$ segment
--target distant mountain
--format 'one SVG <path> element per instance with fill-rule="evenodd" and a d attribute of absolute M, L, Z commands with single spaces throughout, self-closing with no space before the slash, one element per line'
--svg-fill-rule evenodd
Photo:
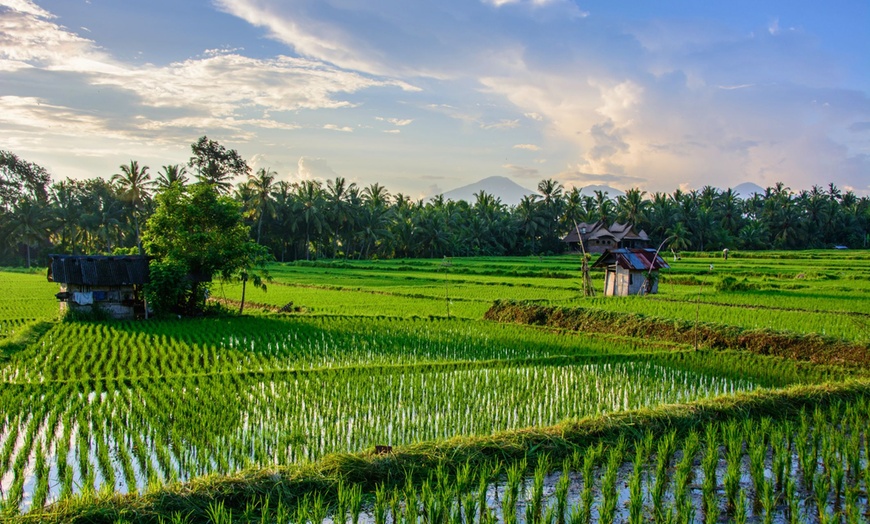
<path fill-rule="evenodd" d="M 589 185 L 581 187 L 580 192 L 582 195 L 595 196 L 595 191 L 601 191 L 602 193 L 606 193 L 607 197 L 614 200 L 619 196 L 623 196 L 625 193 L 622 191 L 612 187 L 605 185 Z"/>
<path fill-rule="evenodd" d="M 736 186 L 732 188 L 733 192 L 737 194 L 740 198 L 745 199 L 749 198 L 755 193 L 762 195 L 765 193 L 765 189 L 758 185 L 754 183 L 750 182 L 746 182 Z"/>
<path fill-rule="evenodd" d="M 476 201 L 474 194 L 483 191 L 496 197 L 500 198 L 502 203 L 511 206 L 517 205 L 525 195 L 535 194 L 535 191 L 527 189 L 519 185 L 508 178 L 501 176 L 492 176 L 468 185 L 460 187 L 444 193 L 443 194 L 444 199 L 456 201 L 463 200 L 471 204 Z"/>

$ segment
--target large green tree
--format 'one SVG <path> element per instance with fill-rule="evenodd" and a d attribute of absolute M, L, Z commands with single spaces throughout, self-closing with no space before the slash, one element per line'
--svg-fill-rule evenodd
<path fill-rule="evenodd" d="M 206 136 L 202 136 L 198 141 L 191 145 L 192 155 L 188 162 L 188 166 L 195 170 L 197 179 L 215 186 L 220 194 L 228 194 L 232 186 L 232 180 L 237 177 L 247 176 L 251 170 L 247 163 L 236 150 L 226 148 L 216 141 L 210 139 Z"/>
<path fill-rule="evenodd" d="M 157 208 L 147 223 L 143 236 L 143 242 L 148 254 L 154 258 L 151 264 L 151 283 L 148 290 L 149 299 L 157 309 L 180 311 L 191 315 L 203 310 L 209 277 L 226 281 L 239 279 L 246 283 L 252 269 L 263 266 L 268 258 L 267 251 L 251 239 L 249 227 L 244 224 L 240 204 L 229 197 L 220 195 L 213 184 L 200 183 L 189 186 L 174 184 L 156 196 Z"/>

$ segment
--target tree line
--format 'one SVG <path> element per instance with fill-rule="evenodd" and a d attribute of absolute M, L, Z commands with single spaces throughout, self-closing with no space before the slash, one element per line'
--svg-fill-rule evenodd
<path fill-rule="evenodd" d="M 0 149 L 0 265 L 44 265 L 49 252 L 80 254 L 131 253 L 142 249 L 142 230 L 156 209 L 155 197 L 173 187 L 207 183 L 219 193 L 236 201 L 253 240 L 266 247 L 278 261 L 321 258 L 430 257 L 489 255 L 535 255 L 564 252 L 568 247 L 560 241 L 578 222 L 628 222 L 647 232 L 655 245 L 669 237 L 669 247 L 677 250 L 766 249 L 808 249 L 843 245 L 855 248 L 867 248 L 870 231 L 870 200 L 830 184 L 796 192 L 780 182 L 744 200 L 731 190 L 705 186 L 699 190 L 650 193 L 634 188 L 614 198 L 599 190 L 588 196 L 548 178 L 537 185 L 537 194 L 527 196 L 516 206 L 505 205 L 498 197 L 480 191 L 472 202 L 445 200 L 441 195 L 422 201 L 401 193 L 393 193 L 377 182 L 363 187 L 340 176 L 330 180 L 279 181 L 275 172 L 265 168 L 253 171 L 237 152 L 203 136 L 191 146 L 191 156 L 186 163 L 165 165 L 154 171 L 132 159 L 109 177 L 54 181 L 44 168 Z"/>

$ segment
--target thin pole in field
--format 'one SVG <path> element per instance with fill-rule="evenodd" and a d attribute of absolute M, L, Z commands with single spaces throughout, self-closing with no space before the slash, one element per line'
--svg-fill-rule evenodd
<path fill-rule="evenodd" d="M 445 297 L 447 317 L 448 319 L 450 318 L 449 299 L 449 286 L 448 269 L 451 264 L 450 260 L 445 256 L 442 263 L 442 267 L 444 267 L 445 273 Z"/>
<path fill-rule="evenodd" d="M 580 230 L 575 219 L 574 223 L 581 248 L 582 258 L 582 264 L 581 268 L 583 283 L 584 296 L 589 297 L 594 297 L 595 293 L 590 276 L 587 255 Z"/>

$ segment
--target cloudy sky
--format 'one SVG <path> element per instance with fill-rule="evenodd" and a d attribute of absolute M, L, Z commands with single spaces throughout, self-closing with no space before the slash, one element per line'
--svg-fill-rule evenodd
<path fill-rule="evenodd" d="M 651 192 L 713 185 L 727 188 L 749 180 L 765 187 L 781 180 L 795 190 L 829 182 L 870 195 L 870 3 L 865 0 L 824 2 L 796 0 L 705 2 L 694 1 L 444 0 L 0 0 L 0 147 L 48 167 L 55 179 L 110 176 L 132 158 L 158 172 L 161 165 L 187 162 L 191 143 L 204 134 L 240 152 L 254 168 L 269 167 L 285 180 L 342 176 L 364 186 L 375 182 L 418 199 L 493 175 L 507 176 L 531 189 L 543 178 L 554 178 L 569 186 L 605 184 L 621 189 L 639 187 Z"/>

